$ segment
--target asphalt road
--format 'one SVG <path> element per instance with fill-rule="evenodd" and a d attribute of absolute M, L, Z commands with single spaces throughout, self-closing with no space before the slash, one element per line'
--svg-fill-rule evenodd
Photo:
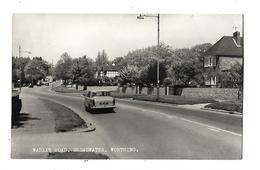
<path fill-rule="evenodd" d="M 22 94 L 31 95 L 36 97 L 48 99 L 64 105 L 70 108 L 78 114 L 85 120 L 94 124 L 96 130 L 92 132 L 87 132 L 96 137 L 96 143 L 100 145 L 106 149 L 110 158 L 122 159 L 120 158 L 143 159 L 242 159 L 242 116 L 217 113 L 203 110 L 195 110 L 182 108 L 173 105 L 130 100 L 128 99 L 117 99 L 116 102 L 117 107 L 113 113 L 104 113 L 94 114 L 86 112 L 83 106 L 83 97 L 66 94 L 61 94 L 50 91 L 48 87 L 36 87 L 34 88 L 22 88 Z M 95 147 L 94 144 L 85 147 Z M 84 146 L 84 141 L 81 142 Z M 130 152 L 129 148 L 133 149 Z M 129 150 L 124 150 L 126 148 Z"/>

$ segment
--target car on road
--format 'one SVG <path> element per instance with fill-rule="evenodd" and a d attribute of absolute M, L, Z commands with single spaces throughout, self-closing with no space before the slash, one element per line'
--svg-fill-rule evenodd
<path fill-rule="evenodd" d="M 49 82 L 42 82 L 42 85 L 49 86 Z"/>
<path fill-rule="evenodd" d="M 33 84 L 31 82 L 28 87 L 31 88 L 33 88 Z"/>
<path fill-rule="evenodd" d="M 84 105 L 86 110 L 92 110 L 107 109 L 111 111 L 113 111 L 116 106 L 115 103 L 115 97 L 114 99 L 111 95 L 111 90 L 102 90 L 101 89 L 97 90 L 87 91 L 87 93 L 83 94 L 84 98 Z"/>

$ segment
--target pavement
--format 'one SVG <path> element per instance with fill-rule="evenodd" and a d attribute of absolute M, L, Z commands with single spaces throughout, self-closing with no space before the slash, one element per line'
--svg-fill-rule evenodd
<path fill-rule="evenodd" d="M 12 137 L 12 151 L 11 156 L 12 158 L 25 157 L 30 157 L 30 155 L 33 155 L 33 157 L 37 157 L 41 158 L 45 157 L 45 154 L 36 154 L 32 153 L 32 150 L 34 143 L 29 141 L 32 139 L 37 140 L 37 143 L 43 140 L 45 136 L 45 134 L 53 134 L 54 132 L 55 125 L 53 116 L 51 110 L 48 109 L 41 100 L 34 96 L 26 95 L 22 94 L 21 92 L 20 97 L 22 100 L 22 109 L 20 113 L 21 119 L 12 129 L 11 133 Z"/>
<path fill-rule="evenodd" d="M 88 133 L 71 132 L 67 133 L 56 133 L 48 132 L 35 134 L 32 137 L 32 132 L 24 135 L 18 135 L 12 132 L 12 142 L 16 145 L 12 145 L 12 152 L 19 158 L 23 157 L 26 152 L 27 156 L 36 157 L 27 153 L 31 149 L 32 145 L 46 148 L 61 147 L 77 147 L 92 148 L 99 147 L 104 149 L 109 157 L 113 159 L 242 159 L 242 116 L 232 115 L 197 109 L 187 108 L 161 103 L 154 103 L 123 99 L 116 100 L 117 107 L 113 113 L 106 113 L 92 114 L 85 111 L 83 105 L 83 100 L 82 96 L 75 96 L 57 93 L 50 91 L 48 87 L 38 87 L 30 89 L 24 89 L 21 96 L 23 101 L 25 94 L 34 98 L 45 98 L 56 102 L 65 105 L 71 109 L 83 119 L 91 122 L 95 125 L 96 129 L 95 131 Z M 25 148 L 14 147 L 18 145 Z M 45 109 L 40 107 L 40 110 Z M 36 107 L 36 105 L 30 107 Z"/>
<path fill-rule="evenodd" d="M 18 159 L 44 159 L 48 158 L 49 152 L 61 151 L 65 149 L 72 148 L 76 149 L 85 147 L 87 143 L 91 145 L 95 144 L 97 148 L 99 146 L 98 141 L 95 136 L 91 136 L 91 133 L 86 133 L 86 131 L 89 131 L 89 128 L 79 129 L 75 131 L 63 133 L 55 133 L 55 124 L 54 115 L 52 111 L 45 104 L 40 98 L 35 96 L 27 94 L 23 92 L 19 95 L 22 100 L 22 109 L 20 113 L 20 121 L 14 125 L 11 131 L 11 158 Z M 83 143 L 80 140 L 87 141 Z"/>

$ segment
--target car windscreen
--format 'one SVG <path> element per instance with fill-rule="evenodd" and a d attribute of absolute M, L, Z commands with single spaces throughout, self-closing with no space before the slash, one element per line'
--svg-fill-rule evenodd
<path fill-rule="evenodd" d="M 100 91 L 102 92 L 94 92 L 92 93 L 92 97 L 97 96 L 110 96 L 110 92 L 104 92 Z"/>

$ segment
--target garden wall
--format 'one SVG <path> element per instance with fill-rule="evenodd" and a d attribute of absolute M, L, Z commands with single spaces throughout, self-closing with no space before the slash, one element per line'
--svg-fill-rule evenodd
<path fill-rule="evenodd" d="M 210 98 L 226 100 L 234 100 L 238 98 L 238 90 L 240 89 L 234 88 L 180 88 L 181 90 L 179 95 L 189 97 L 199 97 Z M 118 89 L 118 86 L 104 86 L 101 88 L 106 88 L 114 91 L 115 90 L 121 93 L 130 94 L 136 94 L 136 87 L 119 87 Z M 156 87 L 152 88 L 144 87 L 143 88 L 138 90 L 139 92 L 139 94 L 152 95 L 156 95 L 157 93 L 157 89 Z M 160 87 L 159 90 L 160 95 L 165 95 L 165 87 Z M 88 86 L 88 90 L 91 90 L 100 88 L 100 86 Z M 168 90 L 168 94 L 171 95 L 173 95 L 173 88 L 169 88 Z M 81 89 L 82 87 L 78 88 Z"/>
<path fill-rule="evenodd" d="M 216 99 L 229 100 L 233 100 L 238 99 L 238 90 L 240 89 L 234 88 L 184 88 L 182 92 L 182 96 L 191 97 L 207 97 Z"/>
<path fill-rule="evenodd" d="M 137 90 L 139 93 L 140 94 L 156 95 L 157 93 L 157 89 L 156 87 L 154 88 L 143 87 L 142 89 Z M 136 94 L 136 88 L 137 87 L 120 87 L 119 90 L 120 93 L 132 94 Z M 165 95 L 165 89 L 164 87 L 160 87 L 159 90 L 159 94 L 161 95 Z"/>

